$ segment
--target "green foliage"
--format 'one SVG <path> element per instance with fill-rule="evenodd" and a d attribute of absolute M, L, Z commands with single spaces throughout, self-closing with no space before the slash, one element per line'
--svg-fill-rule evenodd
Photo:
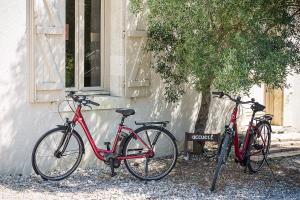
<path fill-rule="evenodd" d="M 148 17 L 149 25 L 147 50 L 152 52 L 156 61 L 153 67 L 161 76 L 166 84 L 166 95 L 169 101 L 176 102 L 184 92 L 184 85 L 190 81 L 198 91 L 209 91 L 212 87 L 216 90 L 220 90 L 231 93 L 248 92 L 253 85 L 264 83 L 269 86 L 280 87 L 286 86 L 286 79 L 288 75 L 299 71 L 299 50 L 296 44 L 300 41 L 296 18 L 299 11 L 299 1 L 273 0 L 167 0 L 147 0 L 147 7 L 150 11 Z M 135 12 L 141 12 L 143 0 L 131 0 L 131 9 Z"/>

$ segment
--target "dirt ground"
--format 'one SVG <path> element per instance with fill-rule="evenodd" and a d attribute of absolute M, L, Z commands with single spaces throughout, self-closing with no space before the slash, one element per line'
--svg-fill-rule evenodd
<path fill-rule="evenodd" d="M 240 164 L 236 163 L 233 158 L 230 158 L 228 163 L 224 167 L 222 172 L 221 177 L 218 181 L 217 190 L 222 190 L 226 187 L 227 183 L 233 183 L 237 185 L 240 185 L 253 183 L 253 181 L 258 181 L 268 183 L 269 187 L 273 184 L 282 182 L 283 183 L 291 186 L 292 187 L 298 187 L 300 191 L 300 156 L 293 156 L 295 157 L 281 158 L 269 160 L 270 168 L 265 164 L 263 168 L 257 173 L 251 174 L 247 168 L 246 174 L 244 171 L 245 167 L 240 166 Z M 215 157 L 211 158 L 200 156 L 192 155 L 189 161 L 181 159 L 179 161 L 177 167 L 173 172 L 179 177 L 185 177 L 190 181 L 198 183 L 199 187 L 203 189 L 208 190 L 211 184 L 212 178 L 214 174 L 215 166 Z"/>
<path fill-rule="evenodd" d="M 19 176 L 0 176 L 0 199 L 7 200 L 14 200 L 18 199 L 27 200 L 37 199 L 40 200 L 57 199 L 61 200 L 68 199 L 133 199 L 220 199 L 300 199 L 300 156 L 271 160 L 270 164 L 273 172 L 266 166 L 257 174 L 244 173 L 244 168 L 240 166 L 231 159 L 224 168 L 222 175 L 219 181 L 215 192 L 209 191 L 215 167 L 215 159 L 201 156 L 193 156 L 187 161 L 181 156 L 178 160 L 178 162 L 171 174 L 159 181 L 145 182 L 138 180 L 128 173 L 124 166 L 115 171 L 119 174 L 112 178 L 108 169 L 78 169 L 75 173 L 65 180 L 57 182 L 43 181 L 40 177 L 33 175 L 29 177 Z"/>

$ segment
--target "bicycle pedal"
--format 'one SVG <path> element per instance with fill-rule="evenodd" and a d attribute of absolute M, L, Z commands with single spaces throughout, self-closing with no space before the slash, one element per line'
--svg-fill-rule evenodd
<path fill-rule="evenodd" d="M 121 164 L 121 161 L 119 160 L 114 160 L 114 166 L 113 164 L 114 168 L 119 168 Z"/>
<path fill-rule="evenodd" d="M 116 174 L 114 170 L 116 165 L 117 164 L 119 163 L 115 161 L 119 161 L 114 159 L 115 158 L 110 158 L 109 160 L 111 172 L 111 177 L 114 177 Z"/>

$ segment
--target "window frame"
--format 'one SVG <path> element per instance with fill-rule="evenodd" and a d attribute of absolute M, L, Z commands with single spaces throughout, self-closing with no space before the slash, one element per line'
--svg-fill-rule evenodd
<path fill-rule="evenodd" d="M 108 32 L 107 24 L 107 20 L 109 20 L 109 17 L 107 17 L 108 3 L 109 5 L 108 1 L 102 0 L 98 0 L 102 2 L 101 3 L 100 17 L 101 21 L 100 44 L 100 64 L 101 62 L 100 70 L 101 74 L 100 75 L 100 86 L 85 87 L 84 84 L 84 53 L 84 40 L 85 22 L 84 13 L 85 9 L 84 6 L 85 0 L 76 0 L 75 3 L 75 62 L 74 79 L 75 83 L 75 87 L 65 87 L 65 91 L 80 91 L 86 93 L 109 94 L 109 71 L 107 66 L 109 66 L 108 60 L 108 51 L 106 51 L 107 46 L 107 30 Z"/>

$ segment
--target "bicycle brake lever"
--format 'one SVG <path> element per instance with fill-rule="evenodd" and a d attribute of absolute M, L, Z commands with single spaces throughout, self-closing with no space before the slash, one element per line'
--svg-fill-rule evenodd
<path fill-rule="evenodd" d="M 90 108 L 92 111 L 92 107 L 89 105 L 84 105 Z"/>

